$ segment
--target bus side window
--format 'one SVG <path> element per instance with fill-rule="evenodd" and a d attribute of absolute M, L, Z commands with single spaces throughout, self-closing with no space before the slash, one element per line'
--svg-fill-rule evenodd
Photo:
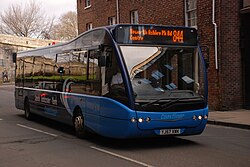
<path fill-rule="evenodd" d="M 38 89 L 43 89 L 42 84 L 44 73 L 44 66 L 43 61 L 44 63 L 44 58 L 41 54 L 41 56 L 37 56 L 34 58 L 34 62 L 33 77 L 34 87 Z"/>
<path fill-rule="evenodd" d="M 101 68 L 98 63 L 99 63 L 99 58 L 101 55 L 99 50 L 98 49 L 94 49 L 89 51 L 88 61 L 87 70 L 87 81 L 89 84 L 89 88 L 88 86 L 87 92 L 88 94 L 99 95 L 100 95 L 101 89 Z"/>
<path fill-rule="evenodd" d="M 66 83 L 64 84 L 64 82 L 66 81 L 67 83 L 67 80 L 70 76 L 70 68 L 69 70 L 70 58 L 69 53 L 57 53 L 56 56 L 56 62 L 54 66 L 55 75 L 54 77 L 54 81 L 56 86 L 56 90 L 59 91 L 65 91 L 66 89 L 65 87 Z M 63 84 L 64 86 L 63 88 Z"/>
<path fill-rule="evenodd" d="M 16 65 L 16 79 L 15 83 L 17 83 L 14 85 L 19 86 L 23 86 L 23 73 L 22 75 L 23 69 L 23 60 L 21 58 L 17 58 Z"/>
<path fill-rule="evenodd" d="M 87 56 L 88 58 L 87 51 L 85 50 L 79 49 L 76 51 L 72 51 L 68 54 L 69 60 L 69 67 L 70 73 L 69 71 L 69 76 L 66 76 L 62 86 L 65 85 L 67 86 L 62 87 L 62 90 L 67 92 L 83 94 L 86 93 L 87 81 L 86 83 L 87 73 Z M 61 67 L 58 69 L 62 68 L 63 74 L 64 72 L 64 67 Z"/>

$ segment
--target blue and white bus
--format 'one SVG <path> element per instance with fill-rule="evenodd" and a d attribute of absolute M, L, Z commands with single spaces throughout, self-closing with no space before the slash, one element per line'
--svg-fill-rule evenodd
<path fill-rule="evenodd" d="M 34 114 L 42 116 L 74 126 L 77 136 L 84 137 L 89 130 L 106 137 L 117 138 L 130 138 L 175 135 L 194 135 L 202 133 L 205 128 L 208 119 L 207 88 L 207 82 L 205 62 L 198 44 L 196 29 L 192 28 L 156 25 L 139 25 L 122 24 L 105 27 L 97 28 L 84 33 L 75 39 L 69 42 L 28 51 L 18 52 L 16 60 L 15 107 L 25 111 L 25 117 L 30 120 Z"/>

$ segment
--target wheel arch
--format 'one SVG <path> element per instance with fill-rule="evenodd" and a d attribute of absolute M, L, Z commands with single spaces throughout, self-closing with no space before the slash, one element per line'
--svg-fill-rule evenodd
<path fill-rule="evenodd" d="M 82 111 L 82 110 L 79 105 L 77 105 L 74 107 L 72 120 L 73 122 L 75 118 L 78 114 L 81 114 L 84 118 Z"/>
<path fill-rule="evenodd" d="M 79 106 L 75 106 L 74 110 L 73 111 L 73 115 L 72 119 L 73 117 L 72 121 L 76 132 L 76 136 L 80 138 L 86 138 L 88 136 L 88 132 L 85 126 L 85 120 L 82 110 Z"/>
<path fill-rule="evenodd" d="M 25 108 L 25 106 L 28 101 L 29 103 L 29 99 L 28 96 L 25 96 L 23 99 L 23 111 Z"/>

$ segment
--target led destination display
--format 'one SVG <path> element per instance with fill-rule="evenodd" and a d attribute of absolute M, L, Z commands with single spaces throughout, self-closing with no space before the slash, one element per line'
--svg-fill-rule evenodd
<path fill-rule="evenodd" d="M 118 43 L 127 44 L 145 44 L 176 45 L 185 45 L 190 46 L 197 45 L 197 33 L 196 29 L 192 28 L 180 27 L 157 26 L 141 25 L 135 26 L 137 25 L 121 25 L 115 29 L 116 35 L 116 40 Z"/>

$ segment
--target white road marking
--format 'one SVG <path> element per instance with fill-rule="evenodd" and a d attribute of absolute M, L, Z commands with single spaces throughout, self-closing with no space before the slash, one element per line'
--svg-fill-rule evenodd
<path fill-rule="evenodd" d="M 20 124 L 16 124 L 17 126 L 28 129 L 38 132 L 49 135 L 55 137 L 59 136 L 55 134 L 54 134 L 44 131 L 30 127 Z"/>
<path fill-rule="evenodd" d="M 0 121 L 4 120 L 0 118 Z"/>
<path fill-rule="evenodd" d="M 153 166 L 139 161 L 126 157 L 112 152 L 99 148 L 98 148 L 94 146 L 90 146 L 90 148 L 94 149 L 101 152 L 114 156 L 128 161 L 141 165 L 147 167 L 153 167 Z"/>

